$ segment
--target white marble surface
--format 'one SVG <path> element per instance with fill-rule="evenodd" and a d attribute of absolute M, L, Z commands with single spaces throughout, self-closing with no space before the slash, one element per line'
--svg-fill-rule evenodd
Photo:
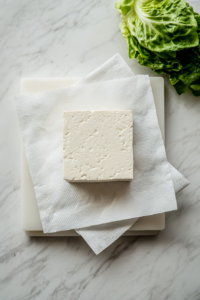
<path fill-rule="evenodd" d="M 34 76 L 84 76 L 117 52 L 119 52 L 135 72 L 152 74 L 150 70 L 140 66 L 134 61 L 128 60 L 126 45 L 118 28 L 119 16 L 114 7 L 114 1 L 64 0 L 53 1 L 1 0 L 0 21 L 0 150 L 0 228 L 1 235 L 0 248 L 0 299 L 9 300 L 43 299 L 98 300 L 105 299 L 146 300 L 162 300 L 166 299 L 187 300 L 200 300 L 200 236 L 199 232 L 200 222 L 200 98 L 195 98 L 188 93 L 178 97 L 165 76 L 166 116 L 166 145 L 169 161 L 185 175 L 192 184 L 178 195 L 178 211 L 167 214 L 166 230 L 154 237 L 123 237 L 97 257 L 93 253 L 81 238 L 28 238 L 22 231 L 20 225 L 20 133 L 13 103 L 13 96 L 19 93 L 19 82 L 21 77 Z M 190 4 L 200 13 L 199 0 L 190 0 Z"/>

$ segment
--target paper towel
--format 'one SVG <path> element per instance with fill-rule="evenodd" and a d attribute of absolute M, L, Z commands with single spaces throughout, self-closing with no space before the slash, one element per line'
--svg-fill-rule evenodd
<path fill-rule="evenodd" d="M 177 208 L 173 185 L 158 122 L 148 75 L 140 75 L 132 78 L 113 80 L 85 85 L 71 87 L 64 89 L 16 97 L 16 103 L 30 172 L 33 182 L 43 228 L 45 233 L 81 228 L 101 224 L 169 211 Z M 63 111 L 76 110 L 78 105 L 78 110 L 98 110 L 127 109 L 133 111 L 134 145 L 134 179 L 130 182 L 88 183 L 69 183 L 63 179 L 62 139 L 63 117 Z"/>
<path fill-rule="evenodd" d="M 51 172 L 48 176 L 49 181 L 44 180 L 45 177 L 42 178 L 46 171 L 45 155 L 43 157 L 43 161 L 39 158 L 35 161 L 36 156 L 33 153 L 40 155 L 39 153 L 44 153 L 43 150 L 46 142 L 46 147 L 49 142 L 52 144 L 52 135 L 58 128 L 58 122 L 56 122 L 56 116 L 60 108 L 57 101 L 49 101 L 52 92 L 40 93 L 36 95 L 17 97 L 17 104 L 19 117 L 23 132 L 25 147 L 27 146 L 27 152 L 29 157 L 28 161 L 33 181 L 39 208 L 43 226 L 45 232 L 52 232 L 74 228 L 78 228 L 73 223 L 69 226 L 69 218 L 67 223 L 65 217 L 65 212 L 70 205 L 61 199 L 61 203 L 54 203 L 54 197 L 49 198 L 49 196 L 54 189 L 51 185 L 51 182 L 55 182 Z M 98 222 L 89 220 L 91 222 L 82 222 L 82 227 L 86 226 L 90 226 L 90 228 L 84 229 L 79 229 L 78 232 L 83 236 L 97 254 L 120 236 L 125 231 L 138 219 L 136 218 L 122 221 L 117 223 L 112 221 L 118 220 L 127 219 L 127 216 L 120 216 L 109 218 L 109 214 L 107 213 L 106 217 L 101 215 Z M 108 62 L 87 77 L 78 84 L 83 84 L 90 83 L 90 92 L 94 87 L 91 82 L 102 81 L 114 78 L 120 78 L 133 76 L 132 72 L 120 57 L 118 54 Z M 90 104 L 91 101 L 86 100 L 86 104 L 90 106 L 86 108 L 79 94 L 79 102 L 76 101 L 76 109 L 79 109 L 78 105 L 80 104 L 82 109 L 91 109 Z M 109 186 L 108 188 L 107 183 L 105 187 L 107 197 L 113 196 L 111 192 L 114 187 L 116 193 L 119 187 Z M 69 91 L 67 103 L 69 110 L 71 106 L 71 102 L 70 95 L 75 93 L 75 97 L 77 100 L 77 93 L 72 88 L 71 92 Z M 24 110 L 22 101 L 36 102 L 34 106 Z M 66 89 L 63 89 L 60 95 L 58 90 L 54 96 L 54 100 L 57 97 L 63 102 L 61 98 L 65 96 Z M 176 176 L 179 175 L 179 187 L 183 188 L 183 176 L 175 170 Z M 87 193 L 84 189 L 86 203 L 84 204 L 87 206 L 95 203 L 89 201 Z M 54 152 L 50 152 L 47 156 L 47 164 L 51 159 Z M 106 206 L 104 201 L 104 207 L 101 212 L 97 204 L 97 209 L 102 215 L 106 210 Z M 104 109 L 116 109 L 116 107 L 111 108 L 108 103 L 104 103 Z M 87 213 L 83 208 L 81 216 L 87 218 Z M 33 177 L 37 177 L 38 170 L 39 168 L 39 177 L 42 181 L 35 179 L 35 183 Z M 83 203 L 81 201 L 77 204 L 79 212 Z M 100 227 L 90 225 L 105 223 L 107 222 L 114 222 L 98 226 Z M 80 196 L 80 191 L 77 192 L 77 187 L 75 187 L 75 198 L 76 195 Z M 56 145 L 59 144 L 60 140 L 55 138 L 54 141 Z M 48 120 L 54 120 L 55 122 L 52 127 Z M 81 86 L 81 91 L 84 90 L 87 95 L 87 89 Z M 48 131 L 49 135 L 47 141 L 44 137 Z M 169 206 L 168 206 L 167 210 L 175 209 Z M 36 119 L 29 119 L 35 115 Z M 62 183 L 58 184 L 62 190 Z M 45 109 L 46 113 L 41 112 L 41 110 Z M 114 82 L 108 82 L 112 86 Z M 30 132 L 34 133 L 30 138 Z M 46 191 L 44 191 L 44 181 L 46 188 L 45 186 Z M 45 124 L 41 121 L 45 119 Z M 43 197 L 46 201 L 41 201 Z M 91 189 L 95 190 L 94 185 Z M 88 215 L 90 214 L 90 210 L 88 210 Z M 53 174 L 54 173 L 53 166 L 52 167 Z M 73 205 L 73 201 L 69 204 Z M 112 205 L 115 201 L 111 201 Z M 52 146 L 52 149 L 57 148 Z M 93 89 L 93 96 L 95 93 Z M 61 156 L 59 164 L 61 163 Z M 100 189 L 97 188 L 98 193 Z M 103 195 L 98 194 L 99 197 Z M 78 94 L 80 91 L 78 88 Z M 60 219 L 59 215 L 62 215 Z M 149 86 L 149 81 L 147 85 Z"/>
<path fill-rule="evenodd" d="M 93 71 L 85 77 L 81 78 L 79 81 L 74 84 L 74 86 L 81 85 L 90 84 L 109 80 L 116 79 L 121 79 L 129 77 L 134 77 L 135 75 L 134 73 L 119 54 L 117 53 L 107 61 Z M 171 175 L 175 191 L 175 193 L 177 193 L 187 186 L 189 182 L 184 176 L 169 163 Z"/>
<path fill-rule="evenodd" d="M 137 218 L 122 221 L 84 228 L 77 230 L 77 231 L 85 240 L 90 246 L 97 255 L 110 245 L 117 239 L 135 223 L 139 219 Z M 92 72 L 87 76 L 78 81 L 75 85 L 92 84 L 90 83 L 105 81 L 107 80 L 124 78 L 133 76 L 135 75 L 118 53 L 110 59 L 98 68 Z M 180 173 L 169 163 L 172 180 L 176 194 L 177 193 L 188 185 L 189 183 L 185 177 Z"/>

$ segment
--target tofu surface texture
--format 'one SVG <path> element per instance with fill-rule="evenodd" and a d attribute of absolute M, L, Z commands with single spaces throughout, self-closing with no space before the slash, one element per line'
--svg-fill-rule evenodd
<path fill-rule="evenodd" d="M 83 182 L 116 181 L 133 180 L 133 118 L 131 110 L 118 110 L 116 111 L 68 111 L 64 112 L 63 137 L 63 167 L 64 179 L 73 182 Z"/>

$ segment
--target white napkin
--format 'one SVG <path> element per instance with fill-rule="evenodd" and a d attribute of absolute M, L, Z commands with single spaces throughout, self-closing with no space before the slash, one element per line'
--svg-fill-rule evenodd
<path fill-rule="evenodd" d="M 54 91 L 22 96 L 16 98 L 17 109 L 26 151 L 27 158 L 33 182 L 44 232 L 53 232 L 96 225 L 121 220 L 136 218 L 142 216 L 176 209 L 176 205 L 170 173 L 160 132 L 158 127 L 154 104 L 148 76 L 137 76 L 137 77 L 85 85 Z M 62 179 L 62 114 L 64 110 L 83 109 L 133 109 L 135 134 L 134 138 L 135 162 L 137 161 L 135 170 L 137 178 L 130 184 L 124 183 L 70 184 Z M 152 135 L 150 140 L 147 126 L 151 128 Z M 112 72 L 108 71 L 107 75 L 112 74 L 117 71 L 117 65 Z M 110 240 L 105 242 L 102 248 L 109 244 Z M 91 227 L 87 231 L 89 236 L 91 232 Z M 113 242 L 118 235 L 114 234 Z M 143 101 L 138 101 L 141 96 Z M 120 235 L 124 232 L 121 228 Z"/>
<path fill-rule="evenodd" d="M 118 53 L 115 55 L 103 64 L 88 75 L 86 77 L 82 78 L 76 83 L 75 82 L 74 86 L 78 85 L 82 85 L 95 83 L 109 80 L 120 79 L 131 77 L 132 77 L 136 76 L 119 54 Z M 169 163 L 171 175 L 175 191 L 175 193 L 177 193 L 187 186 L 190 182 L 178 171 Z"/>
<path fill-rule="evenodd" d="M 135 219 L 130 219 L 99 225 L 89 227 L 80 229 L 81 230 L 76 230 L 84 239 L 88 244 L 94 252 L 97 255 L 113 243 L 136 222 L 139 218 L 133 218 Z"/>
<path fill-rule="evenodd" d="M 143 75 L 125 79 L 114 80 L 40 93 L 21 96 L 16 99 L 18 113 L 30 171 L 32 177 L 44 232 L 48 233 L 57 231 L 74 229 L 148 215 L 169 211 L 177 208 L 175 196 L 168 163 L 166 159 L 165 150 L 157 120 L 153 97 L 148 76 Z M 63 179 L 63 160 L 62 147 L 63 111 L 80 109 L 105 110 L 114 109 L 127 109 L 133 111 L 134 140 L 134 180 L 127 182 L 89 183 L 70 183 Z"/>
<path fill-rule="evenodd" d="M 90 246 L 97 255 L 110 245 L 116 240 L 134 224 L 139 218 L 130 219 L 101 225 L 100 225 L 83 228 L 76 230 L 84 239 Z M 135 75 L 118 53 L 110 59 L 87 76 L 78 81 L 75 85 L 91 84 L 95 82 L 99 82 L 114 79 L 118 79 L 130 77 Z M 189 183 L 187 179 L 180 173 L 169 163 L 170 168 L 171 176 L 173 182 L 175 193 L 177 193 L 187 186 Z"/>

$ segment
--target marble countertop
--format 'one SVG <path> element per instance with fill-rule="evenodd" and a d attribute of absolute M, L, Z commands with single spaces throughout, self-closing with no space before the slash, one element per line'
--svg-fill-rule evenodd
<path fill-rule="evenodd" d="M 77 76 L 84 76 L 116 53 L 119 52 L 135 73 L 152 74 L 149 69 L 139 66 L 136 60 L 129 60 L 125 42 L 119 30 L 119 16 L 114 7 L 114 1 L 69 0 L 47 1 L 8 0 L 1 1 L 0 36 L 1 53 L 0 84 L 0 201 L 0 299 L 9 300 L 45 299 L 96 300 L 106 299 L 143 300 L 162 300 L 166 299 L 185 300 L 196 300 L 200 299 L 200 189 L 200 99 L 194 97 L 189 93 L 178 97 L 165 76 L 166 140 L 166 150 L 169 161 L 184 174 L 191 184 L 177 196 L 179 211 L 166 213 L 166 229 L 153 237 L 122 237 L 97 257 L 81 238 L 28 238 L 21 229 L 20 222 L 20 132 L 12 97 L 19 94 L 20 77 Z M 189 3 L 200 13 L 199 0 L 190 0 Z"/>

